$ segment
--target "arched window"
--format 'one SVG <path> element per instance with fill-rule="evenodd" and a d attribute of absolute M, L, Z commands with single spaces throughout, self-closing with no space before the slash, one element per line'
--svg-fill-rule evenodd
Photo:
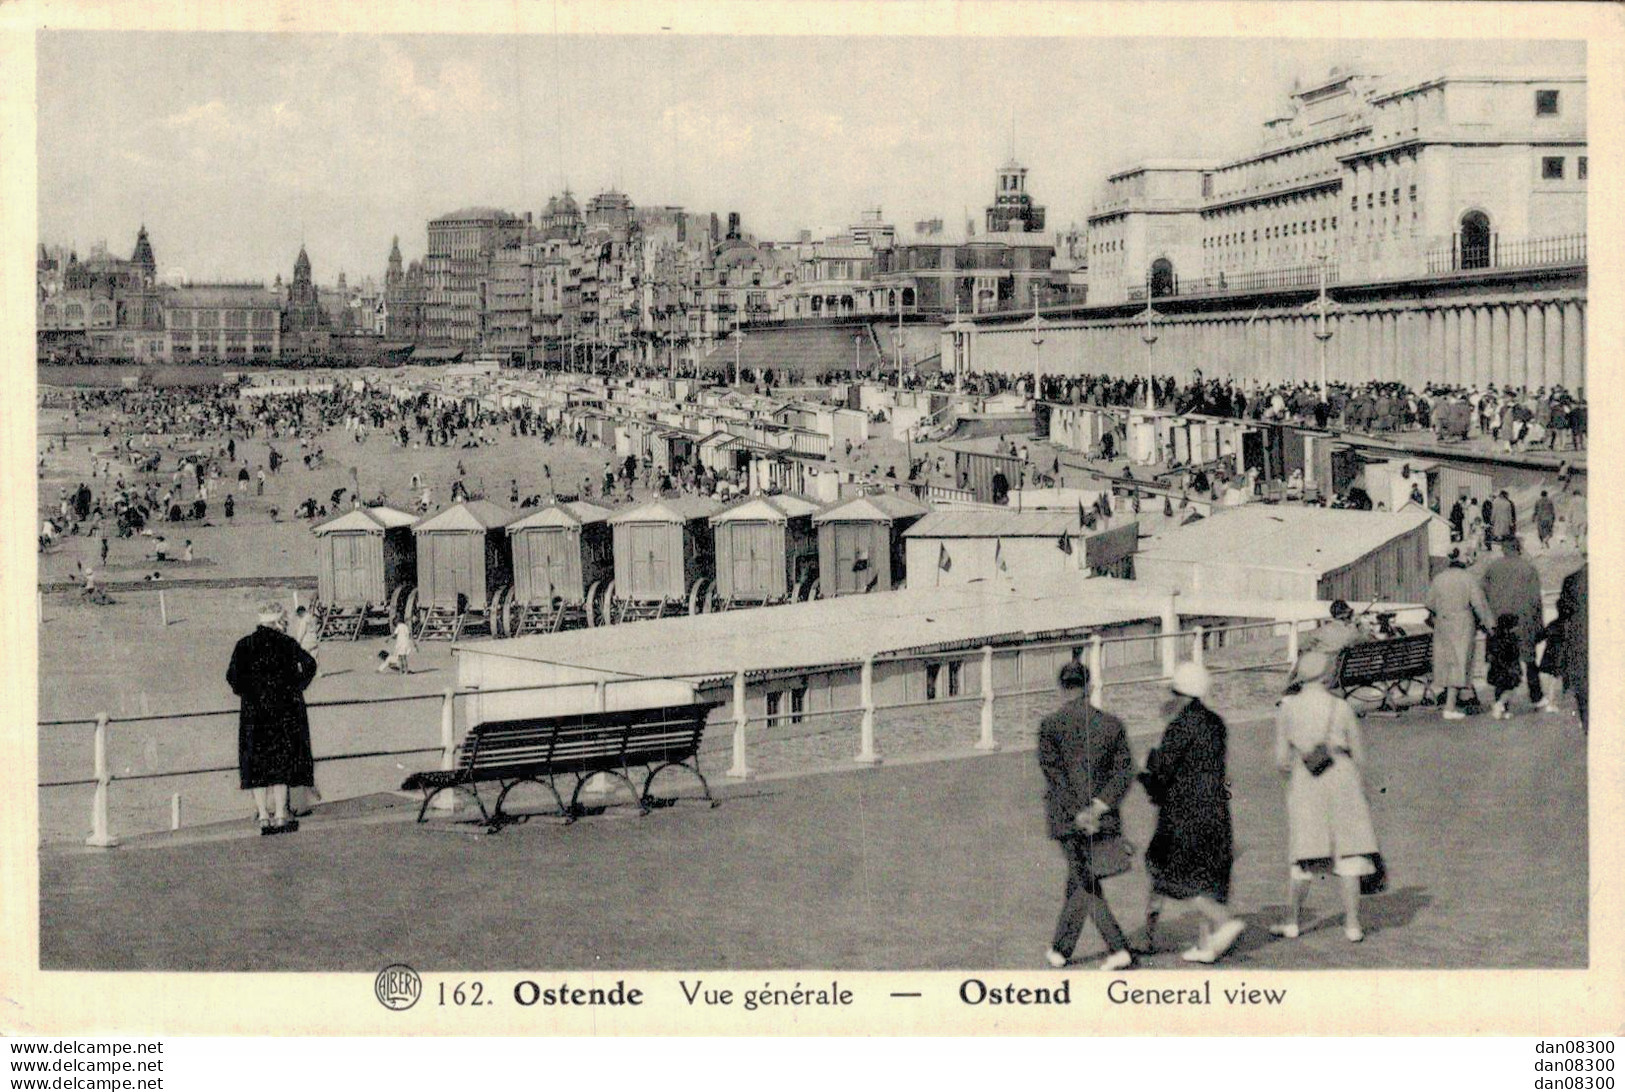
<path fill-rule="evenodd" d="M 1151 265 L 1151 296 L 1156 297 L 1170 296 L 1174 293 L 1176 283 L 1172 264 L 1167 258 L 1159 258 Z"/>
<path fill-rule="evenodd" d="M 905 308 L 915 307 L 915 290 L 911 288 L 903 288 L 903 304 Z"/>
<path fill-rule="evenodd" d="M 83 323 L 84 319 L 84 314 L 82 305 L 75 303 L 69 303 L 65 308 L 65 313 L 66 321 L 70 323 Z"/>
<path fill-rule="evenodd" d="M 54 305 L 48 305 L 44 308 L 43 317 L 43 323 L 47 326 L 53 326 L 57 324 L 58 320 L 58 308 Z"/>
<path fill-rule="evenodd" d="M 1471 210 L 1463 216 L 1460 223 L 1459 242 L 1459 268 L 1466 270 L 1488 268 L 1492 263 L 1493 240 L 1489 218 L 1483 211 Z"/>
<path fill-rule="evenodd" d="M 105 303 L 99 303 L 93 306 L 92 315 L 92 321 L 98 324 L 111 323 L 112 317 L 112 311 L 110 306 Z"/>

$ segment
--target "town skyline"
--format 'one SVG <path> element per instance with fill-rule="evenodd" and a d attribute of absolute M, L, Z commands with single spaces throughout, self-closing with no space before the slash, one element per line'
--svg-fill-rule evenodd
<path fill-rule="evenodd" d="M 303 244 L 322 283 L 380 277 L 394 236 L 409 259 L 423 255 L 426 221 L 471 204 L 532 213 L 568 186 L 581 201 L 607 188 L 623 191 L 639 206 L 678 205 L 696 213 L 740 213 L 745 231 L 769 241 L 836 232 L 876 205 L 906 234 L 915 220 L 941 218 L 952 232 L 986 205 L 997 169 L 1012 153 L 1030 169 L 1030 193 L 1049 209 L 1049 234 L 1083 222 L 1107 175 L 1140 159 L 1228 158 L 1257 144 L 1260 123 L 1279 110 L 1295 79 L 1317 77 L 1336 63 L 1391 78 L 1488 70 L 1571 71 L 1584 68 L 1584 43 L 1476 42 L 1470 59 L 1439 59 L 1438 43 L 1171 39 L 1073 40 L 617 38 L 407 38 L 372 36 L 46 32 L 39 48 L 39 231 L 41 243 L 125 252 L 141 224 L 160 241 L 159 276 L 166 279 L 284 279 Z M 1209 79 L 1123 87 L 1121 73 L 1150 74 L 1200 63 Z M 893 104 L 898 86 L 918 97 L 907 114 Z M 1038 71 L 1046 78 L 1012 85 L 1009 74 Z M 1100 105 L 1080 116 L 1088 87 Z M 117 170 L 85 170 L 99 160 Z"/>

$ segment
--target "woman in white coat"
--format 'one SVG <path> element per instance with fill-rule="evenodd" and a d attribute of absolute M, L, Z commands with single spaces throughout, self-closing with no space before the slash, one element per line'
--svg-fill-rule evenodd
<path fill-rule="evenodd" d="M 1322 652 L 1310 651 L 1299 660 L 1280 703 L 1276 721 L 1275 762 L 1285 777 L 1289 852 L 1289 918 L 1271 928 L 1272 933 L 1289 938 L 1299 936 L 1301 909 L 1314 875 L 1329 872 L 1338 876 L 1345 910 L 1344 933 L 1351 943 L 1365 939 L 1359 916 L 1362 881 L 1379 873 L 1379 849 L 1363 784 L 1365 752 L 1358 719 L 1348 702 L 1330 693 L 1323 684 L 1331 662 Z"/>

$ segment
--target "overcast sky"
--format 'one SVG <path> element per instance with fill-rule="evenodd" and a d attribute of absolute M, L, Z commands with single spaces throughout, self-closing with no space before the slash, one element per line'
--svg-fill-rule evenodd
<path fill-rule="evenodd" d="M 286 279 L 303 238 L 319 282 L 381 275 L 393 234 L 409 260 L 424 253 L 428 218 L 472 203 L 535 211 L 567 183 L 582 198 L 613 185 L 641 205 L 672 204 L 703 212 L 741 212 L 746 230 L 766 239 L 839 229 L 874 204 L 901 227 L 935 215 L 954 225 L 992 199 L 995 170 L 1014 149 L 1053 228 L 1083 220 L 1107 173 L 1142 158 L 1236 156 L 1257 145 L 1260 122 L 1282 107 L 1295 77 L 1315 78 L 1337 63 L 1391 77 L 1455 71 L 1574 71 L 1584 65 L 1583 44 L 1211 40 L 648 37 L 493 37 L 45 32 L 38 48 L 40 236 L 45 243 L 106 244 L 127 257 L 140 222 L 148 225 L 162 274 L 199 278 Z"/>

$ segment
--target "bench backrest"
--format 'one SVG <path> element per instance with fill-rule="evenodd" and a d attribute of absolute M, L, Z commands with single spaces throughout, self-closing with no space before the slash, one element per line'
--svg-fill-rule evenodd
<path fill-rule="evenodd" d="M 1394 638 L 1360 642 L 1346 646 L 1339 653 L 1335 678 L 1337 685 L 1346 687 L 1416 678 L 1432 673 L 1432 633 L 1421 633 Z"/>
<path fill-rule="evenodd" d="M 566 773 L 685 761 L 697 752 L 713 702 L 634 710 L 485 722 L 471 727 L 460 748 L 460 769 L 484 774 L 499 769 L 545 768 Z"/>

